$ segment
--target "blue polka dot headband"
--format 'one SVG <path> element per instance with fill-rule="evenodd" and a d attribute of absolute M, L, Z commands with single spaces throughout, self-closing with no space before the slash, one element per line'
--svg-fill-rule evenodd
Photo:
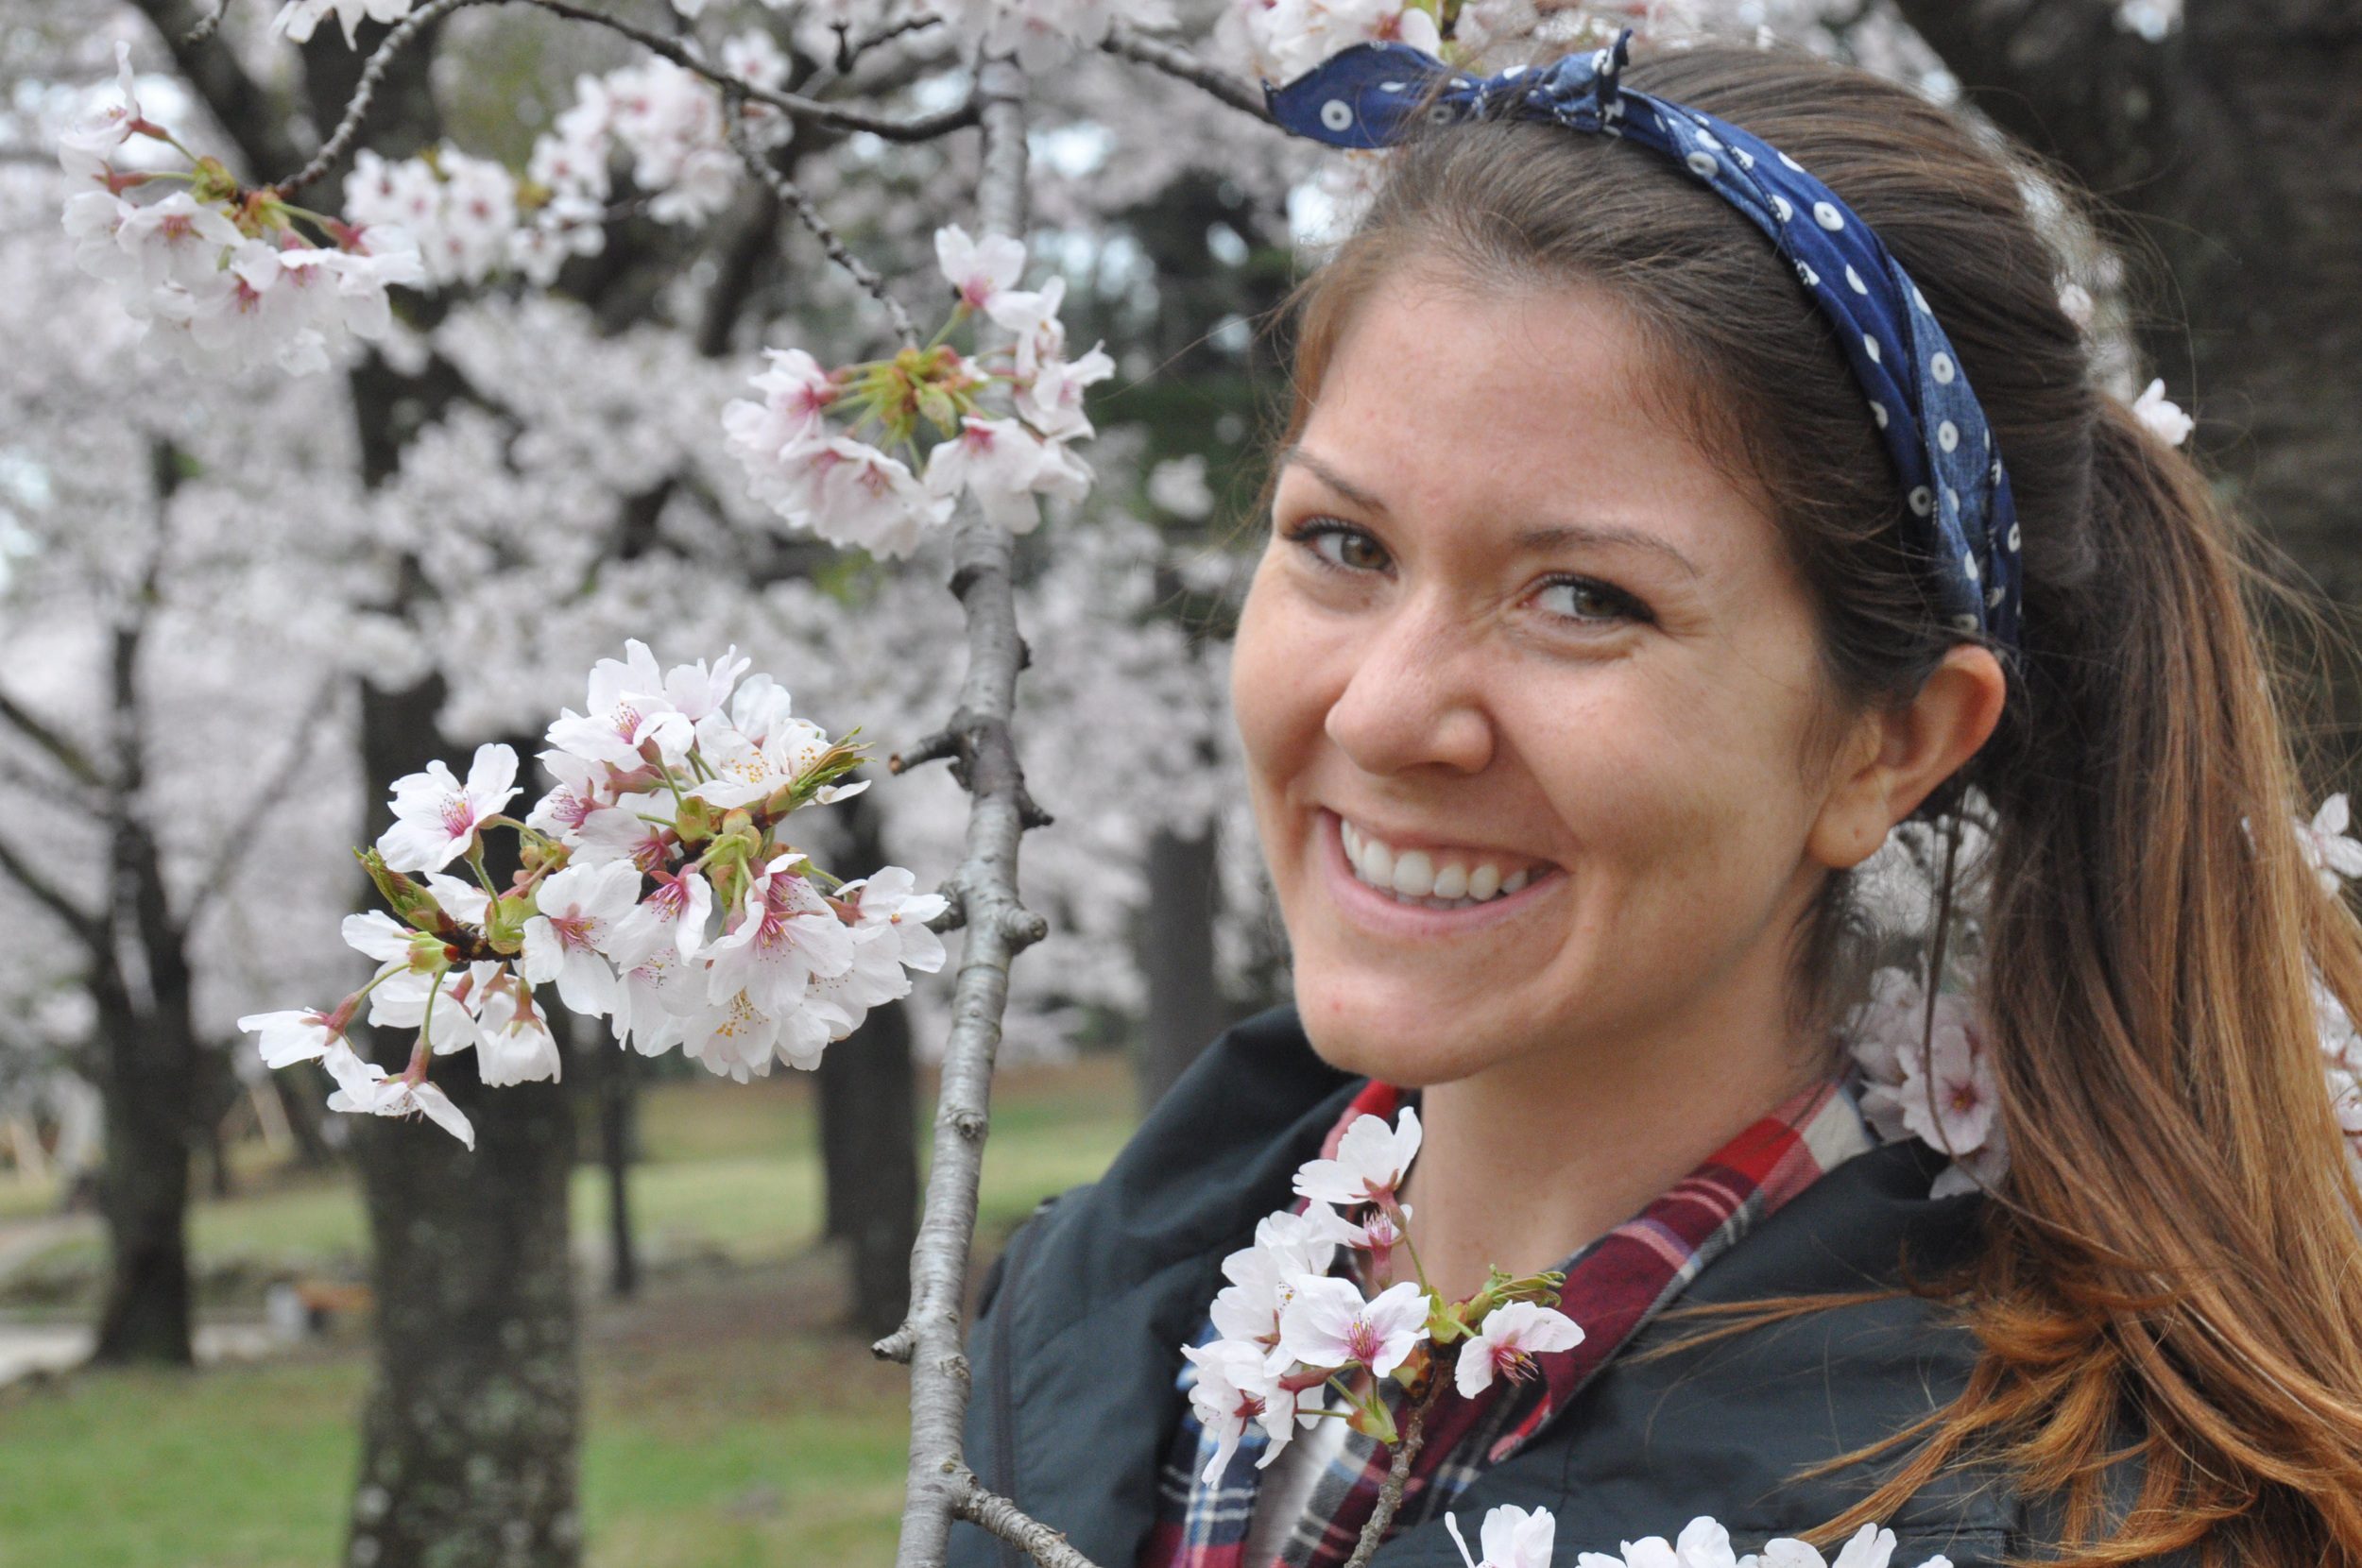
<path fill-rule="evenodd" d="M 2022 588 L 2019 531 L 2008 479 L 1979 403 L 1921 292 L 1865 222 L 1800 164 L 1758 138 L 1712 115 L 1618 85 L 1630 32 L 1607 48 L 1484 77 L 1463 75 L 1415 48 L 1396 43 L 1362 44 L 1342 51 L 1283 87 L 1265 86 L 1272 115 L 1289 131 L 1333 145 L 1365 150 L 1392 145 L 1421 114 L 1435 125 L 1490 118 L 1543 121 L 1642 145 L 1674 160 L 1767 234 L 1837 332 L 1907 497 L 1906 544 L 1928 559 L 1943 617 L 1958 632 L 1986 638 L 2005 652 L 2017 647 Z"/>

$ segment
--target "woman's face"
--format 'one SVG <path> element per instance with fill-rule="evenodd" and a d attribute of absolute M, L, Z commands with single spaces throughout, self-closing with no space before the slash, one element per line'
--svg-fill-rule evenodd
<path fill-rule="evenodd" d="M 1486 295 L 1406 269 L 1364 300 L 1331 361 L 1310 420 L 1282 462 L 1271 537 L 1248 597 L 1236 646 L 1233 691 L 1260 835 L 1292 947 L 1297 1001 L 1310 1039 L 1330 1062 L 1408 1085 L 1449 1082 L 1515 1059 L 1639 1051 L 1679 1034 L 1745 1031 L 1733 1048 L 1784 1049 L 1789 940 L 1826 872 L 1806 843 L 1829 792 L 1806 738 L 1820 694 L 1812 614 L 1763 499 L 1724 472 L 1636 391 L 1649 378 L 1636 332 L 1600 297 L 1568 289 Z"/>

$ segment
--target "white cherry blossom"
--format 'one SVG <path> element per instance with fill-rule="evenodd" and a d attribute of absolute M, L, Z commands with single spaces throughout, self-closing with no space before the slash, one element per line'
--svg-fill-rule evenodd
<path fill-rule="evenodd" d="M 440 1087 L 431 1082 L 386 1078 L 374 1064 L 360 1064 L 360 1073 L 343 1081 L 328 1101 L 328 1108 L 339 1112 L 402 1117 L 423 1116 L 459 1139 L 471 1151 L 475 1144 L 472 1125 Z"/>
<path fill-rule="evenodd" d="M 1463 1345 L 1455 1365 L 1455 1385 L 1461 1396 L 1472 1398 L 1491 1386 L 1498 1375 L 1514 1382 L 1529 1380 L 1535 1374 L 1534 1356 L 1572 1349 L 1583 1340 L 1583 1330 L 1565 1314 L 1532 1302 L 1505 1303 L 1487 1313 L 1477 1333 Z"/>
<path fill-rule="evenodd" d="M 1216 1296 L 1210 1314 L 1217 1332 L 1225 1339 L 1275 1346 L 1280 1338 L 1280 1314 L 1296 1293 L 1296 1281 L 1325 1276 L 1333 1260 L 1336 1244 L 1331 1227 L 1337 1217 L 1323 1205 L 1315 1205 L 1304 1214 L 1276 1212 L 1258 1223 L 1253 1246 L 1228 1253 L 1221 1267 L 1228 1285 Z"/>
<path fill-rule="evenodd" d="M 2300 816 L 2295 821 L 2298 843 L 2306 863 L 2313 869 L 2324 892 L 2334 896 L 2339 893 L 2345 880 L 2362 875 L 2362 844 L 2348 834 L 2352 814 L 2348 795 L 2342 792 L 2328 796 L 2309 821 Z"/>
<path fill-rule="evenodd" d="M 506 744 L 486 743 L 475 751 L 467 780 L 463 785 L 441 759 L 431 762 L 425 771 L 396 780 L 391 805 L 397 820 L 380 837 L 377 844 L 388 866 L 397 871 L 439 871 L 470 849 L 484 820 L 499 813 L 520 792 L 516 785 L 517 757 Z"/>
<path fill-rule="evenodd" d="M 1027 256 L 1022 242 L 1001 234 L 987 234 L 979 242 L 956 225 L 936 230 L 934 247 L 939 267 L 962 303 L 970 310 L 987 311 L 1000 295 L 1014 288 L 1021 276 Z"/>
<path fill-rule="evenodd" d="M 1547 1508 L 1528 1510 L 1510 1504 L 1489 1508 L 1481 1525 L 1481 1559 L 1471 1554 L 1455 1517 L 1446 1511 L 1445 1524 L 1467 1568 L 1549 1568 L 1555 1530 L 1554 1517 Z"/>
<path fill-rule="evenodd" d="M 2169 446 L 2177 447 L 2184 443 L 2195 427 L 2195 421 L 2165 395 L 2165 382 L 2160 378 L 2151 381 L 2131 406 L 2133 415 L 2143 427 Z"/>
<path fill-rule="evenodd" d="M 476 1048 L 478 1072 L 486 1085 L 495 1087 L 561 1078 L 563 1055 L 528 989 L 511 978 L 489 986 L 479 1014 L 481 1035 Z"/>
<path fill-rule="evenodd" d="M 522 974 L 535 986 L 554 982 L 561 999 L 571 1011 L 589 1016 L 604 1016 L 616 1005 L 616 974 L 604 954 L 619 921 L 635 908 L 642 878 L 639 869 L 626 860 L 593 865 L 570 865 L 551 875 L 536 892 L 537 913 L 524 921 Z"/>
<path fill-rule="evenodd" d="M 1184 1347 L 1183 1355 L 1197 1370 L 1190 1395 L 1192 1409 L 1205 1430 L 1216 1438 L 1216 1448 L 1201 1476 L 1208 1484 L 1218 1481 L 1226 1470 L 1239 1443 L 1250 1427 L 1260 1426 L 1270 1442 L 1258 1465 L 1268 1466 L 1293 1436 L 1306 1398 L 1280 1386 L 1278 1366 L 1259 1346 L 1220 1339 L 1207 1345 Z"/>
<path fill-rule="evenodd" d="M 797 868 L 806 862 L 800 854 L 783 854 L 750 881 L 739 922 L 710 945 L 708 955 L 708 1000 L 718 1006 L 731 1006 L 742 993 L 755 1012 L 772 1017 L 793 1013 L 815 975 L 838 975 L 852 964 L 852 942 L 844 926 Z"/>
<path fill-rule="evenodd" d="M 270 24 L 271 32 L 298 44 L 309 42 L 321 20 L 333 14 L 342 28 L 347 46 L 354 45 L 357 28 L 363 20 L 384 23 L 397 22 L 409 14 L 416 0 L 286 0 Z"/>
<path fill-rule="evenodd" d="M 1391 1202 L 1418 1150 L 1422 1133 L 1415 1107 L 1404 1106 L 1395 1126 L 1390 1127 L 1383 1118 L 1369 1115 L 1359 1116 L 1342 1135 L 1334 1157 L 1309 1161 L 1294 1175 L 1293 1191 L 1306 1199 L 1345 1207 L 1370 1202 Z"/>
<path fill-rule="evenodd" d="M 1429 1297 L 1415 1282 L 1401 1282 L 1367 1301 L 1350 1281 L 1325 1277 L 1303 1277 L 1295 1282 L 1295 1294 L 1280 1311 L 1280 1349 L 1286 1355 L 1309 1367 L 1334 1368 L 1359 1364 L 1381 1379 L 1393 1372 L 1427 1337 Z"/>

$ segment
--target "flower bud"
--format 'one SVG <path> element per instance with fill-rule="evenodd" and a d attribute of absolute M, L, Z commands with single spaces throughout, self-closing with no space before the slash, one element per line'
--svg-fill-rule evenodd
<path fill-rule="evenodd" d="M 388 869 L 380 851 L 370 848 L 355 852 L 370 879 L 396 917 L 415 929 L 446 937 L 459 930 L 458 925 L 425 887 L 403 875 Z"/>

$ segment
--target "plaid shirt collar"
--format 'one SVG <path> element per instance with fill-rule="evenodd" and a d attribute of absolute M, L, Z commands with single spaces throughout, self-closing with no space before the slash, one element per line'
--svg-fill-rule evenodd
<path fill-rule="evenodd" d="M 1524 1384 L 1499 1380 L 1474 1400 L 1447 1393 L 1427 1419 L 1427 1440 L 1406 1486 L 1396 1531 L 1434 1518 L 1488 1465 L 1498 1463 L 1528 1444 L 1647 1321 L 1677 1297 L 1700 1271 L 1830 1168 L 1873 1146 L 1852 1095 L 1833 1081 L 1809 1089 L 1757 1120 L 1635 1217 L 1568 1258 L 1560 1306 L 1586 1331 L 1573 1350 L 1536 1357 L 1541 1375 Z M 1200 1479 L 1216 1445 L 1186 1405 L 1159 1481 L 1158 1518 L 1140 1555 L 1139 1568 L 1272 1568 L 1245 1557 L 1266 1439 L 1251 1428 L 1218 1484 Z M 1276 1559 L 1286 1568 L 1337 1568 L 1349 1558 L 1387 1473 L 1391 1455 L 1360 1434 L 1350 1434 L 1314 1479 L 1308 1506 Z M 1346 1126 L 1362 1114 L 1392 1118 L 1406 1097 L 1395 1086 L 1372 1082 L 1357 1096 L 1324 1140 L 1323 1156 L 1331 1158 Z M 1186 1393 L 1196 1369 L 1184 1361 L 1179 1384 Z M 1196 1342 L 1218 1338 L 1208 1319 Z"/>

